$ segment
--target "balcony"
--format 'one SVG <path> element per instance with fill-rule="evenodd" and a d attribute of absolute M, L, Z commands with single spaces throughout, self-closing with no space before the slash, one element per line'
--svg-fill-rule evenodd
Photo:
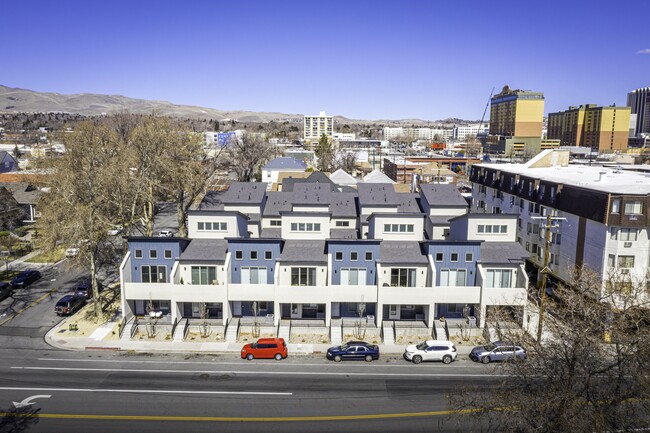
<path fill-rule="evenodd" d="M 228 287 L 228 299 L 232 301 L 246 301 L 254 299 L 273 300 L 275 299 L 275 284 L 230 284 Z"/>

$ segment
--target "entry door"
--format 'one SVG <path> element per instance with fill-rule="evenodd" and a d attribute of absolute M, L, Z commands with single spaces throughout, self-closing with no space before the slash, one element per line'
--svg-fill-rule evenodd
<path fill-rule="evenodd" d="M 392 320 L 399 320 L 400 316 L 398 306 L 397 304 L 391 304 L 389 308 L 389 319 Z"/>
<path fill-rule="evenodd" d="M 184 304 L 183 302 L 183 317 L 192 317 L 193 313 L 193 304 L 189 302 L 185 302 Z"/>
<path fill-rule="evenodd" d="M 291 318 L 293 319 L 297 319 L 302 318 L 302 305 L 300 304 L 291 304 Z"/>
<path fill-rule="evenodd" d="M 241 301 L 234 301 L 233 304 L 233 316 L 237 317 L 242 315 L 242 312 Z"/>

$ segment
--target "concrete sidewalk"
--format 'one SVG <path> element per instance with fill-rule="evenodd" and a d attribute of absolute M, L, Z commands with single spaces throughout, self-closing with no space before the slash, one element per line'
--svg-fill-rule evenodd
<path fill-rule="evenodd" d="M 42 250 L 35 250 L 24 256 L 18 258 L 12 261 L 8 262 L 8 270 L 21 271 L 31 269 L 42 271 L 46 270 L 61 263 L 65 258 L 56 263 L 38 263 L 28 262 L 26 261 L 40 254 Z M 3 271 L 6 266 L 4 262 L 0 262 L 0 266 L 1 264 L 3 268 Z"/>
<path fill-rule="evenodd" d="M 88 337 L 67 336 L 68 318 L 49 331 L 45 337 L 45 341 L 52 346 L 60 349 L 76 351 L 93 350 L 103 350 L 172 353 L 239 353 L 245 343 L 221 342 L 193 342 L 129 340 L 108 340 L 104 338 L 110 334 L 116 322 L 109 322 L 100 326 Z M 331 344 L 297 344 L 291 343 L 287 345 L 289 353 L 293 355 L 303 355 L 320 354 L 324 355 Z M 407 345 L 387 344 L 378 344 L 381 354 L 402 354 Z M 458 356 L 465 356 L 469 354 L 473 346 L 456 344 Z"/>

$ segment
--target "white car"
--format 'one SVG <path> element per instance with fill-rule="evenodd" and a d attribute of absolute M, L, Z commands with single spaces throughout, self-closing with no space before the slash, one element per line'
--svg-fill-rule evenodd
<path fill-rule="evenodd" d="M 111 236 L 116 236 L 122 232 L 124 226 L 118 225 L 108 231 L 108 234 Z"/>
<path fill-rule="evenodd" d="M 455 360 L 457 355 L 456 348 L 452 342 L 444 340 L 428 340 L 417 345 L 411 345 L 406 347 L 404 354 L 405 359 L 414 363 L 414 364 L 418 364 L 424 361 L 441 361 L 445 364 L 448 364 Z"/>
<path fill-rule="evenodd" d="M 173 237 L 173 232 L 170 230 L 161 230 L 159 233 L 159 237 Z"/>
<path fill-rule="evenodd" d="M 79 253 L 79 248 L 73 247 L 71 247 L 66 249 L 65 254 L 67 258 L 71 258 L 76 257 Z"/>

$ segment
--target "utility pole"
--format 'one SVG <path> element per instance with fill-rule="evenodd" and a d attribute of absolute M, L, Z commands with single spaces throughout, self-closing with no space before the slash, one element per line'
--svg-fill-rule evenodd
<path fill-rule="evenodd" d="M 551 233 L 551 229 L 559 227 L 559 225 L 553 225 L 553 221 L 566 221 L 566 218 L 562 217 L 557 217 L 551 216 L 551 212 L 547 210 L 547 217 L 531 217 L 535 220 L 546 220 L 544 227 L 545 231 L 544 263 L 541 272 L 541 279 L 538 275 L 538 289 L 540 293 L 539 316 L 537 334 L 537 339 L 538 343 L 541 342 L 543 327 L 543 317 L 545 308 L 546 294 L 546 285 L 550 255 Z"/>

